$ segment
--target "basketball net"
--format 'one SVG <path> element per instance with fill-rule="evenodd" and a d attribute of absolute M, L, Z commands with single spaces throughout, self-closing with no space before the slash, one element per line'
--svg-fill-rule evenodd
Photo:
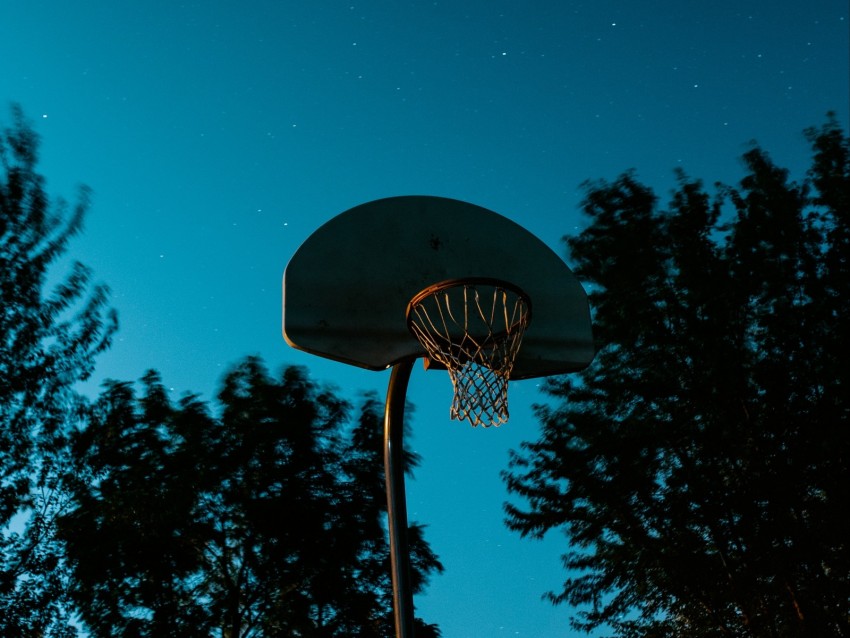
<path fill-rule="evenodd" d="M 530 301 L 522 291 L 508 283 L 491 279 L 476 278 L 441 282 L 421 291 L 408 303 L 407 316 L 408 328 L 426 351 L 431 363 L 446 367 L 455 390 L 449 416 L 455 420 L 467 420 L 474 426 L 500 425 L 509 419 L 507 394 L 508 382 L 523 336 L 531 315 Z"/>

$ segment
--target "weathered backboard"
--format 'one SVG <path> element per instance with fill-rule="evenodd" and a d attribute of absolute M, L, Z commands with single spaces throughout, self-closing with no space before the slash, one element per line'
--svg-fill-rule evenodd
<path fill-rule="evenodd" d="M 490 278 L 506 281 L 523 290 L 530 299 L 534 311 L 510 378 L 523 379 L 578 371 L 589 364 L 594 355 L 588 304 L 584 290 L 564 262 L 538 238 L 509 219 L 479 206 L 456 200 L 430 196 L 402 196 L 373 201 L 348 210 L 319 227 L 294 254 L 286 268 L 283 281 L 283 335 L 288 344 L 303 351 L 372 370 L 383 370 L 402 360 L 427 356 L 418 341 L 409 331 L 406 322 L 406 306 L 417 293 L 436 283 L 451 279 Z"/>

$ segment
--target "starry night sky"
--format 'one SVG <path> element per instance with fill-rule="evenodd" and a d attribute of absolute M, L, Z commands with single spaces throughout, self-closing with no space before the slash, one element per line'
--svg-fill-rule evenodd
<path fill-rule="evenodd" d="M 293 351 L 280 338 L 280 281 L 285 265 L 302 241 L 329 218 L 357 204 L 392 195 L 425 194 L 467 200 L 516 220 L 563 255 L 561 237 L 580 228 L 580 184 L 587 179 L 612 178 L 631 168 L 663 198 L 673 185 L 675 167 L 705 181 L 734 183 L 743 174 L 739 158 L 753 139 L 800 178 L 811 156 L 801 130 L 824 122 L 828 110 L 848 129 L 850 58 L 848 5 L 840 0 L 606 1 L 319 1 L 165 2 L 0 0 L 0 102 L 19 102 L 43 138 L 41 169 L 52 194 L 72 198 L 79 182 L 93 187 L 94 198 L 85 233 L 70 250 L 111 287 L 122 325 L 114 346 L 101 360 L 91 391 L 105 378 L 136 379 L 153 366 L 178 397 L 189 390 L 210 399 L 227 367 L 248 354 L 261 354 L 273 371 L 285 364 L 300 364 L 353 399 L 370 388 L 384 395 L 389 374 L 360 370 Z M 447 420 L 451 386 L 446 376 L 415 367 L 408 395 L 415 405 L 413 444 L 425 461 L 408 487 L 409 517 L 428 525 L 427 536 L 447 569 L 416 602 L 420 615 L 442 627 L 445 638 L 511 636 L 566 638 L 568 610 L 540 601 L 543 592 L 560 587 L 563 539 L 554 535 L 541 542 L 523 541 L 503 528 L 502 504 L 507 497 L 499 477 L 509 449 L 537 436 L 530 405 L 543 399 L 534 380 L 512 384 L 510 423 L 487 431 Z M 4 105 L 0 122 L 10 122 Z"/>

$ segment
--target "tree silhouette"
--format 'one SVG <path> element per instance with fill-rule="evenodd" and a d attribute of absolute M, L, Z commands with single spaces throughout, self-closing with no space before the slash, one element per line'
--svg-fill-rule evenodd
<path fill-rule="evenodd" d="M 85 624 L 93 636 L 226 636 L 234 638 L 257 636 L 392 636 L 391 603 L 380 450 L 381 420 L 375 397 L 364 397 L 356 424 L 349 424 L 351 405 L 311 381 L 303 369 L 290 367 L 273 379 L 258 358 L 249 357 L 234 368 L 223 381 L 215 417 L 192 396 L 173 407 L 156 373 L 145 376 L 141 396 L 135 397 L 130 384 L 110 383 L 97 403 L 88 427 L 80 431 L 74 446 L 78 467 L 71 511 L 59 523 L 72 571 L 73 595 Z M 430 573 L 443 569 L 417 527 L 412 528 L 415 582 L 422 589 Z M 423 636 L 440 634 L 420 621 Z"/>
<path fill-rule="evenodd" d="M 74 385 L 91 374 L 96 356 L 107 347 L 118 323 L 107 305 L 107 287 L 93 284 L 91 270 L 74 262 L 63 279 L 50 269 L 65 256 L 70 240 L 80 231 L 89 202 L 89 191 L 82 187 L 74 204 L 50 200 L 36 166 L 39 140 L 19 108 L 13 108 L 13 125 L 0 133 L 0 488 L 0 636 L 77 636 L 77 616 L 92 636 L 365 636 L 391 636 L 392 620 L 381 462 L 381 420 L 375 397 L 364 397 L 356 424 L 350 424 L 351 405 L 311 381 L 302 369 L 286 368 L 280 378 L 271 378 L 260 360 L 248 357 L 226 377 L 213 415 L 194 395 L 172 404 L 156 372 L 146 374 L 137 393 L 135 384 L 109 381 L 94 404 L 75 393 Z M 411 527 L 415 588 L 424 589 L 430 574 L 443 569 L 417 525 Z M 420 636 L 439 636 L 438 628 L 416 619 Z M 408 454 L 409 469 L 416 465 L 416 456 Z"/>
<path fill-rule="evenodd" d="M 45 190 L 44 179 L 36 170 L 39 140 L 19 108 L 12 107 L 13 125 L 0 133 L 0 381 L 0 635 L 74 635 L 63 605 L 63 566 L 53 536 L 54 518 L 64 505 L 59 480 L 65 462 L 66 438 L 78 415 L 81 401 L 72 387 L 91 373 L 96 355 L 107 347 L 116 326 L 115 314 L 107 308 L 107 288 L 91 283 L 92 272 L 80 263 L 73 263 L 67 275 L 52 288 L 49 284 L 50 268 L 65 254 L 70 240 L 80 231 L 89 202 L 89 192 L 83 188 L 72 206 L 61 200 L 51 202 Z"/>
<path fill-rule="evenodd" d="M 565 530 L 572 546 L 563 561 L 570 572 L 562 591 L 550 594 L 551 601 L 578 606 L 573 626 L 588 630 L 609 626 L 617 635 L 630 637 L 703 636 L 850 636 L 850 522 L 842 513 L 850 500 L 850 433 L 845 328 L 848 311 L 850 240 L 850 160 L 848 140 L 832 118 L 823 127 L 806 132 L 814 151 L 811 171 L 796 183 L 757 146 L 743 156 L 747 173 L 736 188 L 719 186 L 714 196 L 681 172 L 669 206 L 660 211 L 656 196 L 629 173 L 614 182 L 587 183 L 583 208 L 590 226 L 567 242 L 576 270 L 590 290 L 598 355 L 592 366 L 575 379 L 555 378 L 546 387 L 555 404 L 536 408 L 543 425 L 541 438 L 514 453 L 506 479 L 509 489 L 526 502 L 507 506 L 509 526 L 524 535 L 539 536 L 556 527 Z"/>

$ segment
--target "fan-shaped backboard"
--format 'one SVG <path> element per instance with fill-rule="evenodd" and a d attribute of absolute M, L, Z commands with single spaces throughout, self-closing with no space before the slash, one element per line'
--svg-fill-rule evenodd
<path fill-rule="evenodd" d="M 408 330 L 405 315 L 408 303 L 421 290 L 446 279 L 491 278 L 509 282 L 523 290 L 531 300 L 534 313 L 510 378 L 523 379 L 577 371 L 587 366 L 594 356 L 588 305 L 584 290 L 566 264 L 543 242 L 513 221 L 486 209 L 461 201 L 433 196 L 403 196 L 371 201 L 338 215 L 316 230 L 298 249 L 285 269 L 283 284 L 283 335 L 289 345 L 310 353 L 373 370 L 382 370 L 406 359 L 427 356 L 417 340 Z"/>

